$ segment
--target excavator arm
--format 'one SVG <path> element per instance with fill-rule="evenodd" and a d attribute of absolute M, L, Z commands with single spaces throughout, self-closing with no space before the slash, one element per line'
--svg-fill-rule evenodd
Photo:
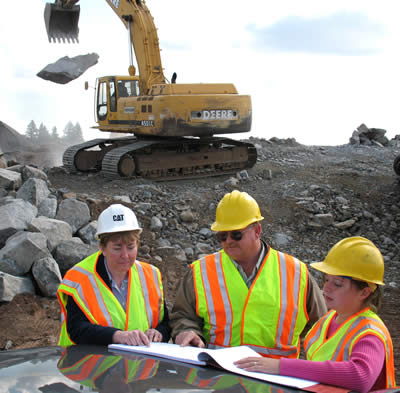
<path fill-rule="evenodd" d="M 159 47 L 159 41 L 156 28 L 151 14 L 146 5 L 144 0 L 106 0 L 110 6 L 128 29 L 130 50 L 133 47 L 139 71 L 139 83 L 142 94 L 148 94 L 153 84 L 158 84 L 165 83 Z M 131 52 L 131 66 L 133 56 Z"/>

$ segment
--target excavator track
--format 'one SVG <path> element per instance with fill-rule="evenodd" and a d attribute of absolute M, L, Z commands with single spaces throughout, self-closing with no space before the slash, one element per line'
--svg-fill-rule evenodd
<path fill-rule="evenodd" d="M 68 169 L 75 171 L 101 170 L 104 175 L 111 178 L 117 178 L 121 177 L 128 178 L 142 177 L 158 181 L 206 177 L 236 173 L 241 170 L 253 167 L 257 159 L 256 149 L 253 144 L 222 137 L 190 138 L 157 139 L 137 138 L 130 138 L 99 140 L 95 140 L 71 147 L 64 153 L 63 162 Z M 95 145 L 98 149 L 92 149 Z"/>
<path fill-rule="evenodd" d="M 72 146 L 66 149 L 63 155 L 63 166 L 71 172 L 83 172 L 101 170 L 101 162 L 105 154 L 112 148 L 122 143 L 128 143 L 136 138 L 114 138 L 112 139 L 96 139 Z"/>

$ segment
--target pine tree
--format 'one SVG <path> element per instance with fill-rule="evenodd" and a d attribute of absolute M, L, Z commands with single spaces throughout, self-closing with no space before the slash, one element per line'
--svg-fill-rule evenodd
<path fill-rule="evenodd" d="M 71 121 L 69 121 L 66 125 L 63 131 L 63 138 L 62 138 L 65 142 L 69 144 L 73 144 L 74 142 L 73 131 L 73 127 L 74 127 Z"/>
<path fill-rule="evenodd" d="M 61 139 L 60 138 L 58 134 L 57 128 L 55 126 L 52 128 L 51 137 L 51 138 L 53 142 L 57 142 Z"/>
<path fill-rule="evenodd" d="M 66 143 L 71 144 L 75 144 L 80 143 L 84 141 L 80 124 L 77 122 L 74 126 L 71 121 L 69 121 L 64 129 L 64 134 L 63 139 Z"/>
<path fill-rule="evenodd" d="M 25 132 L 25 134 L 27 137 L 28 138 L 34 141 L 35 141 L 38 139 L 39 135 L 39 131 L 33 119 L 31 122 L 29 123 Z"/>
<path fill-rule="evenodd" d="M 38 130 L 38 141 L 41 143 L 48 143 L 50 140 L 50 134 L 48 130 L 44 124 L 42 123 L 41 123 Z"/>
<path fill-rule="evenodd" d="M 79 143 L 84 142 L 84 140 L 81 127 L 79 123 L 80 122 L 77 122 L 74 127 L 74 131 L 75 143 Z"/>

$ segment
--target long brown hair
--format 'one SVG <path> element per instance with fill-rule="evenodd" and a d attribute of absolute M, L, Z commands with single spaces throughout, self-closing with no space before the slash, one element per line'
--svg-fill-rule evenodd
<path fill-rule="evenodd" d="M 375 290 L 372 292 L 370 294 L 364 301 L 364 303 L 366 307 L 370 307 L 373 312 L 377 313 L 377 312 L 381 306 L 382 305 L 383 293 L 382 289 L 380 285 L 377 285 Z M 351 279 L 351 284 L 356 286 L 359 290 L 361 290 L 369 286 L 368 282 Z"/>

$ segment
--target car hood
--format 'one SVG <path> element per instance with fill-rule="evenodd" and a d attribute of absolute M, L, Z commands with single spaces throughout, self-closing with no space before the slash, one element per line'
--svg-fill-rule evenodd
<path fill-rule="evenodd" d="M 198 393 L 202 392 L 261 393 L 297 393 L 305 391 L 236 375 L 213 367 L 199 367 L 180 362 L 176 362 L 149 356 L 126 353 L 120 353 L 110 352 L 107 347 L 77 345 L 66 348 L 56 347 L 48 347 L 6 351 L 0 351 L 0 393 L 10 392 L 15 393 L 73 393 L 90 392 L 111 393 L 132 393 L 136 392 L 157 393 Z M 307 391 L 338 393 L 348 392 L 347 390 L 323 385 L 315 385 L 316 389 L 311 388 Z M 388 389 L 380 392 L 400 392 L 400 389 Z"/>
<path fill-rule="evenodd" d="M 66 349 L 59 347 L 49 347 L 7 351 L 0 352 L 0 392 L 43 393 L 76 393 L 94 391 L 105 393 L 133 392 L 162 393 L 180 392 L 184 393 L 207 392 L 220 390 L 226 392 L 280 392 L 284 393 L 299 392 L 299 390 L 276 385 L 239 376 L 211 367 L 198 367 L 184 363 L 177 362 L 141 355 L 133 355 L 129 353 L 111 353 L 104 347 L 76 345 Z"/>

